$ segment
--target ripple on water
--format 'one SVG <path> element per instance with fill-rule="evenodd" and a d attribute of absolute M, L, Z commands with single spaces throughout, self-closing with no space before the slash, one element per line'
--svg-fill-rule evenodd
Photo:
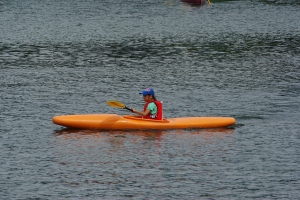
<path fill-rule="evenodd" d="M 1 198 L 12 199 L 35 198 L 107 199 L 152 197 L 160 199 L 173 198 L 187 199 L 200 198 L 214 199 L 219 198 L 264 198 L 297 199 L 299 192 L 299 104 L 299 19 L 299 1 L 213 1 L 211 6 L 191 7 L 180 2 L 159 2 L 139 1 L 116 4 L 104 1 L 65 1 L 38 2 L 30 1 L 0 1 L 0 69 L 1 102 L 0 111 L 0 175 Z M 159 99 L 164 101 L 164 117 L 204 116 L 231 116 L 237 118 L 237 124 L 229 129 L 148 131 L 109 131 L 61 129 L 50 121 L 56 115 L 79 113 L 105 113 L 128 114 L 126 110 L 117 110 L 106 105 L 107 100 L 116 99 L 131 107 L 142 109 L 142 99 L 138 92 L 149 86 L 154 88 Z"/>

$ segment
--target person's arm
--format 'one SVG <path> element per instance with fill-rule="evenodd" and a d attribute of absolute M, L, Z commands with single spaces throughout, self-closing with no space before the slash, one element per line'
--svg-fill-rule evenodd
<path fill-rule="evenodd" d="M 132 108 L 133 112 L 134 113 L 138 114 L 142 116 L 147 116 L 150 112 L 150 110 L 146 110 L 145 112 L 136 110 L 137 109 Z"/>

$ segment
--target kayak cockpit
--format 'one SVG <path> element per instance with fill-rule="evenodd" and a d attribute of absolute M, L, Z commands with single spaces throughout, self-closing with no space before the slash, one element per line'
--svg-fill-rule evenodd
<path fill-rule="evenodd" d="M 163 123 L 168 123 L 170 122 L 166 119 L 160 120 L 150 119 L 146 119 L 140 116 L 127 115 L 123 115 L 124 118 L 132 120 L 138 120 L 148 122 Z"/>

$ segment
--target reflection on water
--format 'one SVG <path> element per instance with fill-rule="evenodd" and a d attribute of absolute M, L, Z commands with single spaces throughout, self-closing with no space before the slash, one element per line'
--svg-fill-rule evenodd
<path fill-rule="evenodd" d="M 204 146 L 215 142 L 218 143 L 223 139 L 229 136 L 232 137 L 234 133 L 234 129 L 226 128 L 220 128 L 216 129 L 185 129 L 181 130 L 149 131 L 142 130 L 136 131 L 108 131 L 86 130 L 63 129 L 54 132 L 56 144 L 58 148 L 66 148 L 66 150 L 62 150 L 62 152 L 69 151 L 75 148 L 83 148 L 94 149 L 103 148 L 109 151 L 115 151 L 134 148 L 145 150 L 145 144 L 150 149 L 164 146 L 168 146 L 173 143 L 177 143 L 189 146 L 189 145 Z"/>
<path fill-rule="evenodd" d="M 147 150 L 157 150 L 162 147 L 173 148 L 171 144 L 176 143 L 185 146 L 195 145 L 196 146 L 203 146 L 214 143 L 218 143 L 223 139 L 229 136 L 232 137 L 234 133 L 234 129 L 226 128 L 219 128 L 217 129 L 190 129 L 176 130 L 154 131 L 150 130 L 128 131 L 108 131 L 86 130 L 62 129 L 53 133 L 56 137 L 56 149 L 58 148 L 62 152 L 66 152 L 71 151 L 72 153 L 75 147 L 75 152 L 79 149 L 83 148 L 87 151 L 94 151 L 100 148 L 101 149 L 107 152 L 114 151 L 116 152 L 121 151 L 128 151 L 128 149 L 136 149 L 140 152 Z"/>
<path fill-rule="evenodd" d="M 55 138 L 54 148 L 55 162 L 61 170 L 67 170 L 68 174 L 60 178 L 63 186 L 69 188 L 97 188 L 103 191 L 108 191 L 108 196 L 112 195 L 111 191 L 121 190 L 123 196 L 138 196 L 139 188 L 143 187 L 143 190 L 150 192 L 154 189 L 168 189 L 171 184 L 175 185 L 180 183 L 183 193 L 181 197 L 197 194 L 197 185 L 206 180 L 210 180 L 222 176 L 227 177 L 226 173 L 218 172 L 217 176 L 211 172 L 211 168 L 218 166 L 220 161 L 231 155 L 234 148 L 233 142 L 235 129 L 219 129 L 204 129 L 153 131 L 113 131 L 79 130 L 63 129 L 54 132 Z"/>
<path fill-rule="evenodd" d="M 193 6 L 199 7 L 205 5 L 206 4 L 206 0 L 182 0 L 180 1 L 188 5 Z"/>
<path fill-rule="evenodd" d="M 147 140 L 160 140 L 164 133 L 165 134 L 170 134 L 187 135 L 192 134 L 192 135 L 196 134 L 204 138 L 215 137 L 219 137 L 223 135 L 229 134 L 233 134 L 234 132 L 234 128 L 224 128 L 202 129 L 189 129 L 167 130 L 163 130 L 165 131 L 157 130 L 145 130 L 119 131 L 121 130 L 104 131 L 80 129 L 76 129 L 64 128 L 65 129 L 58 130 L 53 133 L 53 135 L 59 138 L 70 139 L 76 139 L 74 138 L 80 139 L 80 138 L 89 136 L 90 137 L 100 138 L 106 136 L 108 136 L 116 138 L 126 138 L 128 135 L 133 136 L 140 137 Z"/>

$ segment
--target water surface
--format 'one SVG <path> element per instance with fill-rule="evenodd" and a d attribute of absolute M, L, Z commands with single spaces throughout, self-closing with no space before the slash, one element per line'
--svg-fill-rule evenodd
<path fill-rule="evenodd" d="M 223 198 L 228 199 L 297 199 L 300 195 L 299 149 L 300 61 L 299 1 L 213 1 L 210 6 L 192 7 L 179 1 L 124 1 L 118 4 L 107 1 L 56 1 L 25 1 L 13 0 L 0 2 L 0 93 L 1 97 L 0 116 L 0 175 L 0 193 L 3 199 L 28 199 L 32 198 L 49 199 L 124 199 L 128 198 L 143 199 L 147 198 L 162 199 L 190 199 L 194 198 L 213 199 Z M 164 117 L 205 116 L 233 116 L 238 121 L 234 127 L 225 129 L 151 131 L 124 131 L 68 130 L 53 124 L 51 118 L 56 115 L 79 113 L 107 113 L 128 114 L 127 110 L 119 110 L 105 105 L 108 100 L 116 99 L 131 107 L 142 109 L 143 101 L 138 92 L 149 86 L 154 88 L 158 98 L 164 102 Z"/>

